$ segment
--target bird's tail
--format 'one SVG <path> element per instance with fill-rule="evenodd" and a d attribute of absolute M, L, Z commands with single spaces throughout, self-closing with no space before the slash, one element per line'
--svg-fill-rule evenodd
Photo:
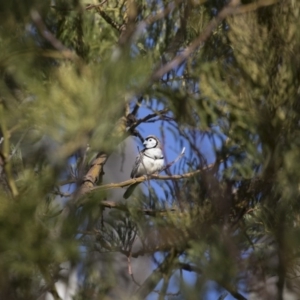
<path fill-rule="evenodd" d="M 131 185 L 130 185 L 127 189 L 123 195 L 124 200 L 125 199 L 129 198 L 139 183 L 135 183 Z"/>

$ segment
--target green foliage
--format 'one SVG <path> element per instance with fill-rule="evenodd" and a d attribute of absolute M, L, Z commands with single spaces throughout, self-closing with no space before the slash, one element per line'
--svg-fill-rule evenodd
<path fill-rule="evenodd" d="M 269 276 L 278 276 L 278 300 L 283 292 L 284 281 L 291 286 L 297 282 L 299 260 L 299 227 L 300 137 L 299 133 L 300 107 L 299 87 L 300 61 L 298 53 L 300 48 L 300 5 L 298 1 L 280 2 L 253 10 L 251 4 L 242 6 L 247 12 L 230 15 L 213 29 L 208 39 L 195 50 L 182 65 L 178 65 L 159 80 L 152 81 L 153 72 L 174 59 L 202 33 L 211 19 L 211 12 L 220 11 L 224 1 L 174 1 L 110 1 L 90 4 L 84 1 L 27 1 L 0 1 L 0 126 L 1 132 L 0 159 L 0 299 L 36 299 L 48 291 L 54 294 L 55 284 L 61 277 L 61 263 L 69 261 L 72 266 L 82 265 L 82 282 L 75 299 L 104 299 L 119 283 L 113 264 L 115 252 L 128 261 L 160 252 L 162 261 L 156 263 L 154 273 L 136 287 L 135 299 L 144 299 L 162 281 L 161 298 L 167 295 L 171 278 L 176 277 L 182 298 L 197 299 L 205 296 L 208 281 L 212 280 L 235 297 L 242 300 L 242 284 L 250 292 Z M 188 148 L 184 159 L 173 166 L 177 174 L 203 169 L 192 176 L 160 183 L 165 192 L 144 198 L 104 210 L 105 192 L 78 193 L 92 165 L 83 153 L 88 145 L 94 151 L 110 155 L 125 136 L 124 129 L 118 132 L 120 121 L 135 105 L 139 96 L 141 109 L 146 107 L 154 112 L 163 107 L 170 110 L 160 116 L 162 137 L 173 135 L 176 144 L 169 147 L 176 151 L 184 145 Z M 98 253 L 107 272 L 95 271 L 91 253 Z M 190 284 L 184 278 L 185 271 L 197 273 L 196 283 Z M 60 202 L 56 199 L 74 191 L 78 192 Z M 210 142 L 210 154 L 203 146 L 203 139 Z M 63 179 L 73 184 L 69 190 Z M 133 246 L 137 238 L 139 247 Z M 298 296 L 296 289 L 290 289 Z M 206 167 L 214 160 L 214 165 Z"/>

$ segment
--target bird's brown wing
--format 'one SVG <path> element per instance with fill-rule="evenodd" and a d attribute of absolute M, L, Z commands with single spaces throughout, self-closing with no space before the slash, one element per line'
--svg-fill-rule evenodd
<path fill-rule="evenodd" d="M 131 172 L 131 176 L 130 174 L 131 178 L 139 177 L 137 175 L 137 173 L 140 163 L 142 163 L 142 158 L 144 154 L 143 155 L 144 150 L 143 150 L 139 152 L 139 154 L 136 158 L 133 168 Z"/>

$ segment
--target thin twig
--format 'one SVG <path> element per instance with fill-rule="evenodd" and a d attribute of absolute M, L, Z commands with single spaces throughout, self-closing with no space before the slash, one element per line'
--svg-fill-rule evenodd
<path fill-rule="evenodd" d="M 85 8 L 85 10 L 91 10 L 91 9 L 99 7 L 106 3 L 108 0 L 103 0 L 101 3 L 97 4 L 87 4 Z"/>
<path fill-rule="evenodd" d="M 186 271 L 193 272 L 200 274 L 202 274 L 203 273 L 201 269 L 202 268 L 197 267 L 197 266 L 186 263 L 178 263 L 177 266 L 181 269 Z M 216 281 L 217 283 L 225 289 L 237 299 L 240 300 L 247 300 L 246 298 L 234 289 L 232 288 L 234 287 L 229 287 L 228 285 L 224 285 L 222 282 L 218 281 Z"/>
<path fill-rule="evenodd" d="M 136 116 L 137 113 L 141 105 L 141 103 L 143 100 L 143 96 L 140 96 L 137 101 L 132 111 L 132 114 Z"/>
<path fill-rule="evenodd" d="M 177 156 L 173 161 L 169 163 L 160 170 L 160 172 L 161 172 L 169 168 L 174 164 L 180 159 L 184 156 L 185 152 L 185 148 L 184 146 L 180 154 L 180 155 Z"/>
<path fill-rule="evenodd" d="M 164 18 L 175 9 L 176 6 L 180 5 L 183 1 L 181 0 L 177 1 L 176 1 L 169 3 L 169 4 L 163 11 L 159 12 L 158 11 L 155 13 L 146 18 L 142 21 L 136 26 L 135 35 L 136 39 L 138 38 L 141 33 L 145 30 L 145 28 L 154 23 Z"/>
<path fill-rule="evenodd" d="M 135 240 L 137 234 L 135 230 L 134 235 L 134 237 L 133 237 L 130 245 L 130 249 L 129 249 L 127 257 L 128 265 L 128 273 L 131 277 L 134 283 L 138 285 L 140 287 L 141 285 L 135 280 L 134 275 L 132 269 L 131 260 L 132 254 L 132 250 L 133 244 Z"/>
<path fill-rule="evenodd" d="M 123 24 L 119 24 L 110 17 L 107 13 L 102 10 L 100 6 L 93 7 L 103 19 L 110 25 L 119 32 L 121 33 L 123 29 Z"/>
<path fill-rule="evenodd" d="M 175 252 L 171 251 L 153 272 L 148 277 L 143 283 L 137 291 L 135 291 L 134 295 L 131 295 L 135 298 L 141 299 L 145 299 L 148 294 L 154 289 L 160 280 L 161 278 L 161 274 L 167 273 L 172 267 L 175 257 L 174 258 L 174 253 Z"/>
<path fill-rule="evenodd" d="M 131 129 L 131 135 L 136 136 L 134 137 L 138 137 L 142 144 L 144 142 L 144 138 L 143 137 L 137 129 L 133 129 L 132 131 Z"/>
<path fill-rule="evenodd" d="M 144 123 L 155 117 L 160 116 L 170 111 L 168 110 L 170 109 L 162 109 L 164 110 L 160 110 L 154 113 L 148 115 L 143 118 L 139 119 L 131 125 L 129 129 L 127 130 L 132 130 L 136 128 L 136 127 L 142 123 Z"/>

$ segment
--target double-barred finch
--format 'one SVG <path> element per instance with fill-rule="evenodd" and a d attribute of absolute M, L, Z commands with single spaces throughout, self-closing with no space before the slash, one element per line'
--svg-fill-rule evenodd
<path fill-rule="evenodd" d="M 155 135 L 150 135 L 145 139 L 143 144 L 145 148 L 140 152 L 136 158 L 131 174 L 131 178 L 139 177 L 145 175 L 150 175 L 159 172 L 163 168 L 164 164 L 164 158 L 163 153 L 159 139 Z M 128 187 L 126 191 L 123 196 L 126 200 L 130 196 L 136 187 L 140 183 L 135 183 Z"/>

